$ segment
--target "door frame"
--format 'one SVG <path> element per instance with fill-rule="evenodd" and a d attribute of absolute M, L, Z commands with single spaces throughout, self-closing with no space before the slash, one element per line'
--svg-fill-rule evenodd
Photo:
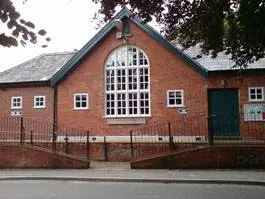
<path fill-rule="evenodd" d="M 241 117 L 240 110 L 240 89 L 238 88 L 208 88 L 207 91 L 207 97 L 208 103 L 207 101 L 208 109 L 208 117 L 209 117 L 211 113 L 210 106 L 210 91 L 216 91 L 229 90 L 233 90 L 237 91 L 238 107 L 238 111 L 237 116 L 238 114 L 238 120 L 239 124 L 238 125 L 239 131 L 238 135 L 234 136 L 220 136 L 212 135 L 216 138 L 224 138 L 231 139 L 229 138 L 234 139 L 240 139 L 241 135 L 241 128 L 240 124 L 241 120 L 240 115 Z"/>

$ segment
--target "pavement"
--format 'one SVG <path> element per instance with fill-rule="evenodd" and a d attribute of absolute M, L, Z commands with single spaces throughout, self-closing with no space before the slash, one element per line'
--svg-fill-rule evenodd
<path fill-rule="evenodd" d="M 132 182 L 136 183 L 138 182 L 145 183 L 143 182 L 152 183 L 170 183 L 215 184 L 226 184 L 249 185 L 254 185 L 265 186 L 265 170 L 173 170 L 161 169 L 157 170 L 149 169 L 150 170 L 142 169 L 130 169 L 130 162 L 101 162 L 91 161 L 91 169 L 0 169 L 0 180 L 4 181 L 7 180 L 56 180 L 79 181 L 112 182 Z"/>

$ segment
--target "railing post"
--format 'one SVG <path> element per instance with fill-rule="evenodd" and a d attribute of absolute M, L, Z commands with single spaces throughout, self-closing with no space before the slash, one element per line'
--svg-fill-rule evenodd
<path fill-rule="evenodd" d="M 168 122 L 168 130 L 169 142 L 169 146 L 170 150 L 174 150 L 175 148 L 175 146 L 173 140 L 173 136 L 171 134 L 171 124 L 172 123 Z"/>
<path fill-rule="evenodd" d="M 69 153 L 69 149 L 68 142 L 69 138 L 67 134 L 66 133 L 65 140 L 65 152 L 68 153 Z"/>
<path fill-rule="evenodd" d="M 209 114 L 208 117 L 208 143 L 209 145 L 213 145 L 213 126 L 212 115 Z"/>
<path fill-rule="evenodd" d="M 89 142 L 90 135 L 88 134 L 90 134 L 88 130 L 87 133 L 87 137 L 86 135 L 87 139 L 86 141 L 87 153 L 87 160 L 91 159 L 90 158 L 90 140 Z"/>
<path fill-rule="evenodd" d="M 131 158 L 133 161 L 134 157 L 134 152 L 133 141 L 133 137 L 132 133 L 133 134 L 131 129 L 130 134 L 130 140 L 131 154 Z"/>
<path fill-rule="evenodd" d="M 30 144 L 33 145 L 33 131 L 30 131 Z"/>
<path fill-rule="evenodd" d="M 56 126 L 57 125 L 53 124 L 52 140 L 52 147 L 53 151 L 56 151 L 56 143 L 57 139 L 56 130 Z"/>
<path fill-rule="evenodd" d="M 108 161 L 107 153 L 108 151 L 107 152 L 108 148 L 107 150 L 106 136 L 104 136 L 104 157 L 105 161 Z"/>
<path fill-rule="evenodd" d="M 23 117 L 21 117 L 20 120 L 20 144 L 23 145 L 24 143 L 24 138 L 23 140 L 24 134 L 24 128 L 23 121 Z"/>

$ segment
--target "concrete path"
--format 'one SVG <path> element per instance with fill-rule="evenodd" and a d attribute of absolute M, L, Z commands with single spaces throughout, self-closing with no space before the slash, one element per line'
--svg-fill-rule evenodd
<path fill-rule="evenodd" d="M 67 180 L 90 181 L 122 182 L 141 182 L 164 183 L 189 183 L 224 184 L 236 184 L 259 185 L 265 186 L 265 170 L 141 170 L 132 170 L 129 163 L 119 162 L 96 162 L 92 161 L 90 169 L 14 169 L 4 169 L 0 170 L 0 180 Z"/>

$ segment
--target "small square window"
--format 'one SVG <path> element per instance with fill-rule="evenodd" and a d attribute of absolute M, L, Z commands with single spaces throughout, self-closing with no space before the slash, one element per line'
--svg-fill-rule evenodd
<path fill-rule="evenodd" d="M 22 109 L 22 97 L 12 97 L 11 100 L 11 109 Z"/>
<path fill-rule="evenodd" d="M 264 101 L 264 87 L 251 87 L 248 89 L 249 101 Z"/>
<path fill-rule="evenodd" d="M 167 106 L 170 107 L 183 107 L 184 105 L 184 91 L 182 90 L 168 90 L 167 93 Z"/>
<path fill-rule="evenodd" d="M 74 109 L 77 110 L 83 110 L 88 109 L 88 94 L 86 93 L 78 93 L 74 94 Z"/>
<path fill-rule="evenodd" d="M 46 97 L 44 96 L 34 96 L 34 108 L 45 108 L 46 106 Z"/>

